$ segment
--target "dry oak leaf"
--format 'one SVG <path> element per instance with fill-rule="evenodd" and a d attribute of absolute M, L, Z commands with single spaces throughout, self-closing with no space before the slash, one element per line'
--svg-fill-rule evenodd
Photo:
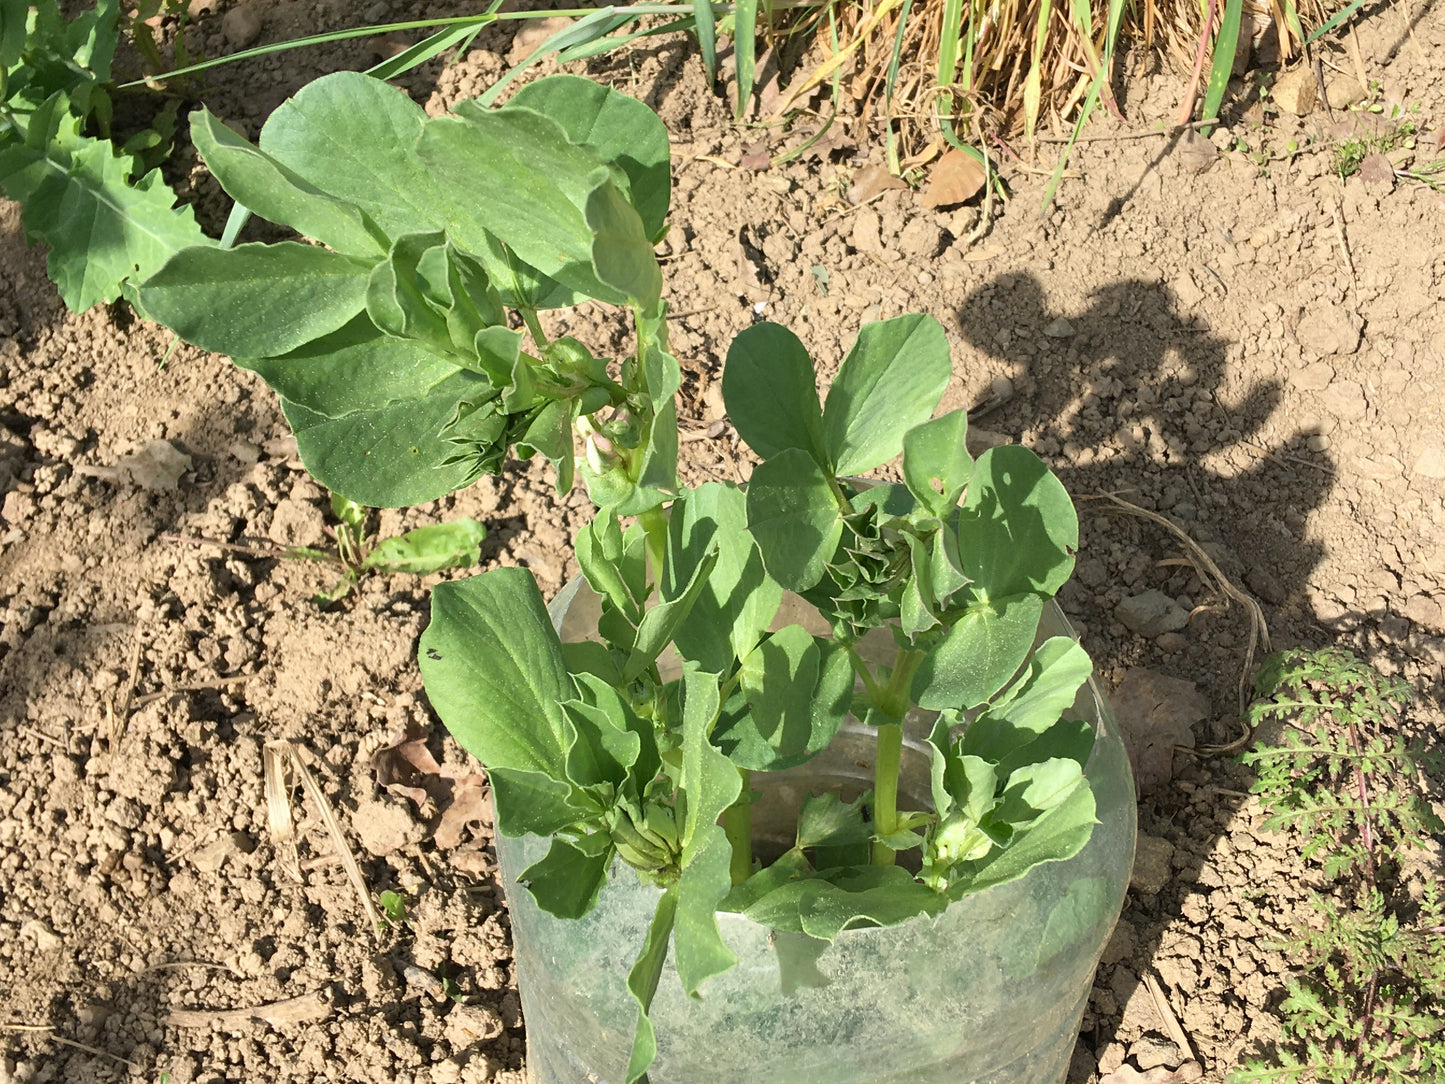
<path fill-rule="evenodd" d="M 860 206 L 870 201 L 887 190 L 908 188 L 906 182 L 894 176 L 883 166 L 874 164 L 860 169 L 856 174 L 848 192 L 848 201 L 855 206 Z"/>
<path fill-rule="evenodd" d="M 1384 154 L 1376 152 L 1367 155 L 1362 161 L 1359 172 L 1360 177 L 1367 191 L 1374 197 L 1384 196 L 1394 189 L 1395 181 L 1395 170 L 1389 159 Z"/>
<path fill-rule="evenodd" d="M 984 165 L 972 156 L 954 147 L 943 155 L 930 171 L 929 180 L 920 197 L 924 206 L 933 210 L 958 205 L 978 194 L 986 183 L 987 175 Z"/>

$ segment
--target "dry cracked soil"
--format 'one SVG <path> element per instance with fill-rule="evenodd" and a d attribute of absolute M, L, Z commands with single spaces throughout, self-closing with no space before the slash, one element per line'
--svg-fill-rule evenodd
<path fill-rule="evenodd" d="M 1077 1083 L 1197 1062 L 1168 1079 L 1221 1081 L 1243 1056 L 1278 1040 L 1285 959 L 1273 944 L 1303 923 L 1317 874 L 1299 859 L 1297 838 L 1264 831 L 1248 774 L 1231 755 L 1205 754 L 1240 735 L 1240 679 L 1258 659 L 1247 611 L 1187 559 L 1187 535 L 1239 591 L 1258 601 L 1273 646 L 1344 644 L 1420 691 L 1407 725 L 1439 744 L 1445 693 L 1445 196 L 1425 184 L 1338 177 L 1336 151 L 1400 111 L 1417 126 L 1416 164 L 1445 157 L 1445 13 L 1438 0 L 1378 7 L 1324 69 L 1337 107 L 1300 117 L 1266 108 L 1259 69 L 1238 80 L 1227 121 L 1207 139 L 1116 138 L 1170 121 L 1183 81 L 1150 57 L 1129 56 L 1126 119 L 1093 125 L 1050 211 L 1039 214 L 1046 179 L 1031 161 L 1004 159 L 1014 198 L 980 225 L 979 207 L 929 211 L 910 188 L 877 188 L 878 132 L 858 129 L 786 164 L 760 169 L 756 133 L 731 123 L 727 97 L 709 92 L 689 39 L 670 36 L 585 69 L 659 110 L 673 139 L 675 200 L 664 263 L 683 380 L 684 475 L 735 478 L 744 454 L 723 413 L 719 380 L 727 342 L 757 318 L 795 329 L 829 375 L 862 322 L 922 310 L 945 323 L 956 364 L 944 407 L 979 406 L 978 428 L 1037 449 L 1079 498 L 1083 538 L 1077 576 L 1061 595 L 1107 690 L 1122 703 L 1168 700 L 1176 729 L 1139 742 L 1141 856 L 1127 907 L 1096 979 L 1070 1078 Z M 326 496 L 301 470 L 273 395 L 225 359 L 180 347 L 118 306 L 71 315 L 59 303 L 13 205 L 0 203 L 0 1069 L 3 1084 L 277 1081 L 501 1084 L 525 1079 L 524 1034 L 479 770 L 429 715 L 412 655 L 427 616 L 427 581 L 375 576 L 325 612 L 310 597 L 331 583 L 328 568 L 274 558 L 270 547 L 326 544 Z M 446 501 L 377 517 L 383 534 L 464 514 L 487 523 L 484 566 L 525 565 L 550 594 L 577 572 L 568 541 L 587 511 L 580 493 L 558 503 L 542 469 L 519 463 Z M 437 14 L 421 0 L 381 0 L 363 12 L 336 1 L 196 0 L 190 42 L 212 56 L 326 27 Z M 410 39 L 336 44 L 217 70 L 206 84 L 209 108 L 251 134 L 283 99 L 317 74 L 369 65 Z M 432 113 L 485 89 L 529 43 L 498 25 L 456 64 L 429 63 L 401 82 Z M 297 821 L 290 844 L 272 839 L 263 779 L 266 750 L 292 752 L 318 787 L 289 792 Z M 211 230 L 224 222 L 224 195 L 184 151 L 170 178 Z M 406 910 L 378 932 L 366 916 L 340 859 L 352 851 L 370 893 L 396 892 Z M 567 329 L 603 353 L 621 341 L 610 312 L 580 311 Z M 1168 522 L 1122 514 L 1111 494 Z M 1424 863 L 1440 868 L 1439 841 L 1426 841 Z"/>

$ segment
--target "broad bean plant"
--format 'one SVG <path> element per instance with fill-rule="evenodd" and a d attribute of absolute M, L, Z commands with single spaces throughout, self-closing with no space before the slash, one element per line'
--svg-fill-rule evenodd
<path fill-rule="evenodd" d="M 564 643 L 530 572 L 506 567 L 437 586 L 418 658 L 429 699 L 451 733 L 488 768 L 501 833 L 550 837 L 550 850 L 520 878 L 544 910 L 567 919 L 588 913 L 611 876 L 637 876 L 659 888 L 657 911 L 627 981 L 639 1009 L 627 1081 L 642 1079 L 658 1048 L 648 1011 L 669 951 L 689 994 L 737 961 L 718 931 L 720 910 L 822 940 L 932 914 L 1083 848 L 1095 824 L 1094 797 L 1083 771 L 1095 734 L 1069 712 L 1092 666 L 1071 638 L 1036 639 L 1043 608 L 1072 572 L 1079 525 L 1065 489 L 1030 450 L 1004 446 L 970 457 L 963 410 L 935 415 L 952 370 L 946 331 L 928 315 L 906 315 L 864 327 L 823 399 L 807 349 L 783 326 L 758 323 L 730 344 L 722 382 L 728 417 L 759 460 L 747 483 L 681 487 L 676 478 L 678 361 L 668 352 L 662 279 L 652 248 L 663 235 L 669 200 L 669 143 L 658 119 L 640 103 L 581 79 L 556 75 L 531 84 L 500 109 L 467 104 L 432 119 L 397 91 L 360 74 L 323 77 L 275 112 L 254 147 L 202 111 L 191 129 L 209 167 L 238 203 L 315 241 L 192 247 L 175 254 L 139 291 L 144 308 L 192 342 L 230 355 L 278 391 L 306 464 L 324 484 L 358 502 L 380 505 L 427 501 L 501 469 L 509 452 L 552 460 L 560 491 L 580 472 L 598 511 L 576 537 L 575 555 L 601 614 L 584 639 Z M 792 846 L 777 854 L 755 848 L 751 811 L 769 773 L 799 766 L 827 747 L 849 719 L 876 735 L 872 785 L 856 794 L 822 788 L 798 808 Z M 539 313 L 588 299 L 615 305 L 635 330 L 636 349 L 623 359 L 597 358 L 573 338 L 547 339 Z M 905 726 L 924 727 L 930 800 L 908 809 L 898 785 Z M 901 483 L 861 481 L 901 457 Z"/>

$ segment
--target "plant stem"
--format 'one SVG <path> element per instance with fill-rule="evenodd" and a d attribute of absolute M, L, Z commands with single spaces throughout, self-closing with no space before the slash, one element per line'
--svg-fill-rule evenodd
<path fill-rule="evenodd" d="M 877 726 L 874 793 L 874 826 L 876 834 L 886 836 L 898 831 L 897 795 L 903 733 L 901 723 L 889 723 Z M 872 864 L 880 866 L 894 865 L 896 853 L 887 843 L 875 840 L 872 846 Z"/>
<path fill-rule="evenodd" d="M 899 823 L 897 801 L 903 733 L 901 721 L 911 703 L 911 686 L 913 677 L 924 658 L 924 652 L 903 650 L 897 656 L 887 685 L 875 702 L 875 708 L 897 722 L 881 723 L 877 728 L 874 774 L 874 826 L 876 834 L 886 837 L 898 831 Z M 894 865 L 896 851 L 885 843 L 875 840 L 872 850 L 873 865 Z"/>
<path fill-rule="evenodd" d="M 752 873 L 751 814 L 750 777 L 748 770 L 740 768 L 742 787 L 738 800 L 724 812 L 723 826 L 731 848 L 730 876 L 732 885 L 737 885 L 748 879 Z"/>
<path fill-rule="evenodd" d="M 539 350 L 547 346 L 548 340 L 541 326 L 535 309 L 527 307 L 521 307 L 517 310 L 521 315 L 528 329 L 535 344 Z"/>

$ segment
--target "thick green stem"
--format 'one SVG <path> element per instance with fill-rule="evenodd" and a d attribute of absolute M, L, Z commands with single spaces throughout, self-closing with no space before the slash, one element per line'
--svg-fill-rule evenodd
<path fill-rule="evenodd" d="M 539 350 L 547 345 L 548 340 L 541 326 L 535 309 L 522 307 L 519 311 L 530 333 L 535 344 Z"/>
<path fill-rule="evenodd" d="M 738 800 L 724 812 L 723 826 L 731 848 L 730 876 L 732 885 L 737 885 L 748 879 L 752 873 L 751 812 L 750 777 L 748 770 L 739 768 L 743 788 Z"/>
<path fill-rule="evenodd" d="M 897 803 L 898 783 L 903 735 L 901 724 L 891 723 L 877 726 L 877 743 L 875 759 L 874 804 L 874 825 L 877 835 L 888 836 L 898 830 L 899 822 Z M 894 864 L 896 851 L 886 843 L 875 840 L 872 847 L 872 861 L 874 865 L 885 866 Z"/>
<path fill-rule="evenodd" d="M 876 697 L 874 707 L 887 718 L 899 720 L 878 725 L 874 773 L 874 826 L 876 834 L 887 837 L 897 832 L 900 824 L 897 803 L 903 733 L 901 721 L 911 704 L 911 682 L 924 656 L 921 651 L 899 651 L 887 684 Z M 872 851 L 873 865 L 894 865 L 896 851 L 885 843 L 875 840 Z"/>

